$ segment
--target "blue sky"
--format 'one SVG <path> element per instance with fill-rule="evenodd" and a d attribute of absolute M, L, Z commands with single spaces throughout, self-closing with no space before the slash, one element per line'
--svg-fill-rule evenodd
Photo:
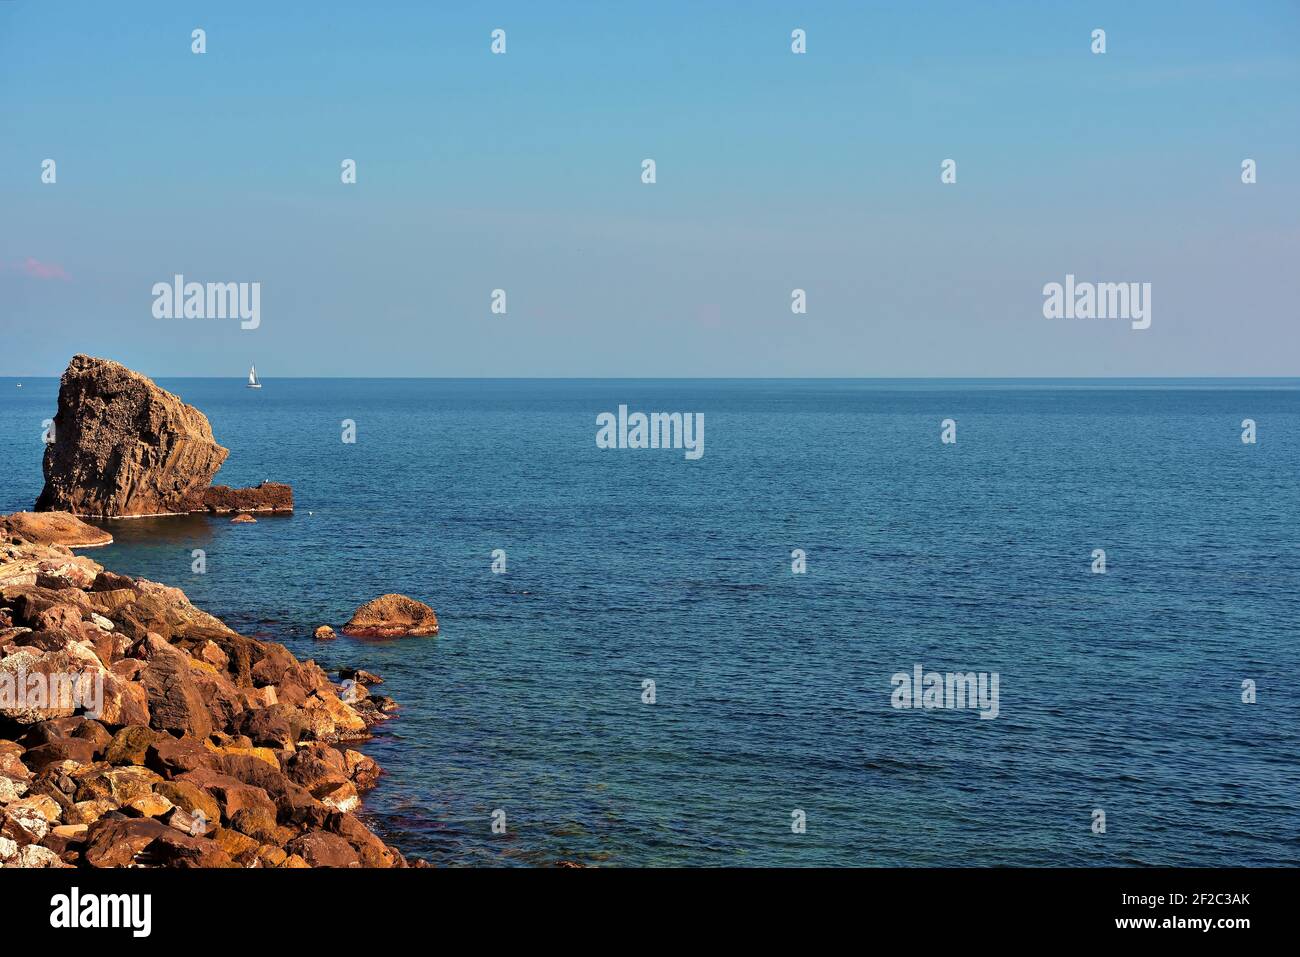
<path fill-rule="evenodd" d="M 1300 246 L 1300 3 L 1249 3 L 480 3 L 0 3 L 0 375 L 57 375 L 75 351 L 112 357 L 154 375 L 240 375 L 253 360 L 268 379 L 283 375 L 569 376 L 814 376 L 1295 375 L 1300 340 L 1294 279 Z M 1042 286 L 1069 273 L 1088 280 L 1152 282 L 1153 326 L 1043 319 Z M 178 272 L 195 281 L 261 281 L 261 327 L 245 331 L 235 322 L 154 319 L 151 287 Z M 790 313 L 790 290 L 807 289 L 808 315 Z M 508 315 L 489 314 L 492 289 L 507 290 Z M 358 161 L 357 185 L 339 183 L 342 159 Z M 790 30 L 807 30 L 808 54 L 790 53 Z M 1260 182 L 1241 185 L 1240 162 L 1255 158 Z M 508 54 L 492 56 L 489 33 L 506 29 Z M 958 183 L 940 184 L 940 162 L 957 160 Z M 659 182 L 642 185 L 640 162 L 655 158 Z M 42 159 L 57 160 L 57 184 L 40 183 Z M 190 53 L 193 28 L 207 30 L 207 54 Z M 1090 32 L 1106 29 L 1107 54 L 1090 53 Z"/>

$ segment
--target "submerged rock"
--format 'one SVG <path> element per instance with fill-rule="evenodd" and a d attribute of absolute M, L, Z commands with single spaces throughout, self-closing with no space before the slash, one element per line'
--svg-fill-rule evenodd
<path fill-rule="evenodd" d="M 344 634 L 356 637 L 392 637 L 437 635 L 439 627 L 435 612 L 430 606 L 402 594 L 386 594 L 370 601 L 359 607 L 342 629 Z"/>
<path fill-rule="evenodd" d="M 246 513 L 244 514 L 240 514 L 231 519 L 231 523 L 241 524 L 256 523 L 256 519 Z"/>

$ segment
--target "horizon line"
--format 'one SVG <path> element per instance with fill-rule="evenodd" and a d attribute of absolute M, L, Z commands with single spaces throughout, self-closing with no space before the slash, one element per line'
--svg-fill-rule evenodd
<path fill-rule="evenodd" d="M 395 376 L 287 375 L 259 378 L 259 382 L 320 380 L 325 379 L 344 381 L 684 381 L 832 381 L 847 382 L 880 381 L 887 382 L 918 381 L 1034 382 L 1107 381 L 1291 381 L 1300 383 L 1300 373 L 1293 375 L 1187 375 L 1007 376 L 988 375 L 882 376 L 585 376 Z M 151 378 L 165 378 L 241 382 L 246 381 L 246 375 L 192 375 L 163 373 L 147 375 Z M 63 376 L 62 372 L 56 374 L 24 375 L 0 375 L 0 380 L 58 380 Z"/>

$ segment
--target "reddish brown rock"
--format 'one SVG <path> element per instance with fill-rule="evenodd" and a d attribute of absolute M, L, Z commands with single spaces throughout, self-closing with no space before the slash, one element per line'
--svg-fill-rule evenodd
<path fill-rule="evenodd" d="M 257 521 L 251 515 L 245 514 L 240 514 L 231 519 L 231 523 L 244 524 L 254 523 Z"/>
<path fill-rule="evenodd" d="M 344 755 L 348 773 L 351 779 L 359 790 L 366 790 L 374 787 L 378 782 L 381 770 L 377 762 L 372 758 L 354 750 L 348 749 Z"/>
<path fill-rule="evenodd" d="M 135 580 L 126 576 L 107 571 L 101 571 L 93 581 L 90 590 L 95 591 L 104 591 L 133 589 L 135 585 Z"/>
<path fill-rule="evenodd" d="M 255 856 L 257 850 L 261 845 L 259 841 L 234 830 L 223 828 L 217 828 L 211 835 L 212 839 L 234 862 L 243 866 L 247 866 Z"/>
<path fill-rule="evenodd" d="M 140 676 L 147 696 L 153 729 L 206 738 L 213 730 L 212 718 L 207 705 L 190 671 L 187 657 L 178 652 L 156 656 Z"/>
<path fill-rule="evenodd" d="M 288 855 L 280 848 L 267 844 L 263 844 L 256 852 L 258 858 L 264 867 L 269 867 L 273 868 L 281 866 L 286 860 Z"/>
<path fill-rule="evenodd" d="M 224 485 L 212 486 L 205 491 L 200 499 L 202 509 L 211 513 L 248 512 L 292 512 L 294 508 L 292 487 L 282 483 L 264 482 L 254 487 L 234 489 Z"/>
<path fill-rule="evenodd" d="M 179 867 L 235 867 L 227 853 L 214 841 L 186 834 L 150 818 L 129 818 L 114 815 L 99 819 L 87 832 L 86 863 L 99 868 L 126 867 L 134 864 Z"/>
<path fill-rule="evenodd" d="M 155 786 L 155 792 L 189 815 L 194 816 L 200 811 L 204 820 L 211 822 L 219 821 L 221 812 L 219 804 L 212 794 L 191 782 L 181 780 L 161 782 Z"/>
<path fill-rule="evenodd" d="M 106 748 L 104 760 L 113 766 L 130 765 L 144 765 L 149 746 L 160 739 L 161 733 L 145 726 L 131 725 L 120 729 Z"/>
<path fill-rule="evenodd" d="M 357 637 L 374 637 L 429 636 L 438 634 L 439 627 L 435 612 L 431 607 L 407 596 L 390 593 L 369 601 L 357 609 L 350 620 L 343 627 L 344 634 Z"/>
<path fill-rule="evenodd" d="M 19 512 L 0 517 L 0 534 L 6 534 L 35 544 L 46 545 L 56 544 L 68 547 L 95 547 L 110 544 L 113 540 L 112 535 L 81 520 L 69 512 Z"/>
<path fill-rule="evenodd" d="M 362 866 L 356 850 L 341 836 L 323 831 L 313 830 L 293 839 L 285 847 L 286 852 L 299 855 L 312 867 L 354 868 Z"/>
<path fill-rule="evenodd" d="M 147 866 L 182 868 L 234 868 L 239 866 L 217 842 L 208 838 L 189 835 L 172 828 L 164 827 L 164 835 L 151 843 L 139 862 Z"/>
<path fill-rule="evenodd" d="M 275 810 L 261 806 L 241 809 L 230 820 L 230 827 L 241 834 L 265 843 L 279 844 L 292 837 L 293 832 L 278 826 Z"/>
<path fill-rule="evenodd" d="M 229 453 L 214 440 L 207 417 L 146 377 L 110 360 L 78 355 L 72 359 L 61 380 L 53 443 L 47 446 L 44 460 L 45 486 L 36 504 L 36 511 L 100 517 L 208 512 L 293 512 L 293 492 L 288 485 L 266 482 L 248 489 L 209 484 Z M 56 540 L 80 546 L 108 543 L 103 533 L 83 541 L 84 530 L 68 525 L 62 536 L 72 535 L 73 541 Z"/>
<path fill-rule="evenodd" d="M 343 837 L 357 853 L 362 867 L 373 868 L 385 868 L 394 866 L 397 862 L 399 855 L 380 840 L 351 813 L 338 813 L 332 816 L 326 826 L 329 831 Z"/>
<path fill-rule="evenodd" d="M 111 800 L 119 807 L 139 797 L 149 794 L 162 780 L 159 775 L 145 768 L 136 766 L 112 767 L 95 766 L 81 779 L 74 796 L 78 802 L 101 798 Z"/>
<path fill-rule="evenodd" d="M 174 805 L 166 798 L 154 792 L 134 798 L 123 805 L 123 811 L 133 816 L 156 818 L 163 818 L 174 809 Z"/>
<path fill-rule="evenodd" d="M 74 684 L 82 679 L 74 677 L 88 670 L 86 662 L 67 651 L 44 651 L 24 646 L 8 656 L 0 652 L 0 718 L 7 718 L 22 724 L 33 724 L 50 718 L 72 715 L 76 708 L 78 697 Z M 21 687 L 23 694 L 16 693 Z"/>
<path fill-rule="evenodd" d="M 55 441 L 46 448 L 44 463 L 46 483 L 35 507 L 39 511 L 67 511 L 75 514 L 104 517 L 177 513 L 188 510 L 186 503 L 203 493 L 229 452 L 216 443 L 205 415 L 145 377 L 113 361 L 78 355 L 72 359 L 61 380 L 57 412 L 54 419 Z"/>
<path fill-rule="evenodd" d="M 322 625 L 315 629 L 314 634 L 314 638 L 318 640 L 328 640 L 333 639 L 337 636 L 332 627 L 326 625 Z"/>
<path fill-rule="evenodd" d="M 297 714 L 297 710 L 280 704 L 274 704 L 268 707 L 245 712 L 239 719 L 238 727 L 241 733 L 249 737 L 254 745 L 265 747 L 276 747 L 284 749 L 294 749 L 303 729 Z"/>
<path fill-rule="evenodd" d="M 148 818 L 131 819 L 115 814 L 103 816 L 89 827 L 86 837 L 87 843 L 85 858 L 89 865 L 100 868 L 125 867 L 134 863 L 135 855 L 145 849 L 167 829 L 160 823 Z"/>
<path fill-rule="evenodd" d="M 285 772 L 293 782 L 305 788 L 318 798 L 349 781 L 349 775 L 345 757 L 336 749 L 326 744 L 317 743 L 303 746 L 286 763 Z"/>
<path fill-rule="evenodd" d="M 262 788 L 250 785 L 229 775 L 206 769 L 199 769 L 182 774 L 177 780 L 192 784 L 205 790 L 218 800 L 224 820 L 229 821 L 242 810 L 251 808 L 264 810 L 275 816 L 275 804 Z"/>
<path fill-rule="evenodd" d="M 111 672 L 103 676 L 103 700 L 100 716 L 107 725 L 148 725 L 150 718 L 147 693 L 144 687 L 140 684 L 129 681 Z"/>
<path fill-rule="evenodd" d="M 379 775 L 376 762 L 355 751 L 343 752 L 326 743 L 362 737 L 379 716 L 364 685 L 379 681 L 374 675 L 352 671 L 343 693 L 314 661 L 299 662 L 285 646 L 244 637 L 192 605 L 181 590 L 113 574 L 85 559 L 73 559 L 63 544 L 35 544 L 13 534 L 6 522 L 0 529 L 0 674 L 57 670 L 94 675 L 104 681 L 103 709 L 94 716 L 28 702 L 26 713 L 0 715 L 0 731 L 16 740 L 0 740 L 0 863 L 7 867 L 117 866 L 216 867 L 406 867 L 408 863 L 355 817 L 360 792 Z"/>
<path fill-rule="evenodd" d="M 192 738 L 176 738 L 169 735 L 160 735 L 158 739 L 147 746 L 144 765 L 160 774 L 173 778 L 188 772 L 203 768 L 211 769 L 216 767 L 219 761 L 219 755 L 202 742 Z"/>
<path fill-rule="evenodd" d="M 29 749 L 23 756 L 24 763 L 34 771 L 39 771 L 51 763 L 69 760 L 82 764 L 90 764 L 94 759 L 94 747 L 91 742 L 73 738 L 64 738 Z"/>

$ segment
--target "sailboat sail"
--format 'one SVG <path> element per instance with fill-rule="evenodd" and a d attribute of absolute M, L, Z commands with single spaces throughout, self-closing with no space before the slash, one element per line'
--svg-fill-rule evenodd
<path fill-rule="evenodd" d="M 255 367 L 255 365 L 251 365 L 249 370 L 247 387 L 252 388 L 261 388 L 261 385 L 257 378 Z"/>

